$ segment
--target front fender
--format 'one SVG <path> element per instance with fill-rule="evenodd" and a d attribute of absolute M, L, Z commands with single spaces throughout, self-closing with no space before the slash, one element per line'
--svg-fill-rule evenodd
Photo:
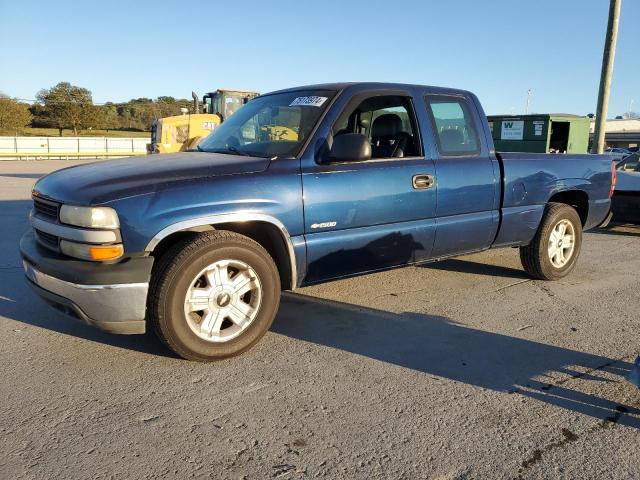
<path fill-rule="evenodd" d="M 277 228 L 286 247 L 289 260 L 291 280 L 291 289 L 295 289 L 298 283 L 298 265 L 294 243 L 287 229 L 283 223 L 275 217 L 269 215 L 247 211 L 232 213 L 206 216 L 194 218 L 177 222 L 166 227 L 156 234 L 145 247 L 145 252 L 152 252 L 159 243 L 164 239 L 177 232 L 190 230 L 196 227 L 209 226 L 214 226 L 218 224 L 239 223 L 256 222 L 267 223 Z"/>

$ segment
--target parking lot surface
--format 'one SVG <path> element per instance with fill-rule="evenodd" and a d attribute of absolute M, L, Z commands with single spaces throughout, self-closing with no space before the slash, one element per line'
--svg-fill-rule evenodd
<path fill-rule="evenodd" d="M 31 187 L 40 175 L 73 163 L 60 161 L 0 162 L 0 211 L 3 222 L 0 249 L 0 478 L 48 479 L 87 478 L 404 478 L 410 479 L 535 478 L 623 479 L 640 477 L 640 391 L 623 380 L 640 348 L 640 227 L 622 226 L 585 234 L 580 261 L 572 274 L 558 282 L 531 281 L 523 274 L 516 249 L 495 250 L 432 264 L 367 275 L 285 294 L 273 328 L 255 348 L 236 358 L 213 364 L 190 363 L 173 357 L 153 336 L 114 336 L 89 328 L 50 309 L 32 293 L 23 279 L 17 240 L 28 227 Z"/>

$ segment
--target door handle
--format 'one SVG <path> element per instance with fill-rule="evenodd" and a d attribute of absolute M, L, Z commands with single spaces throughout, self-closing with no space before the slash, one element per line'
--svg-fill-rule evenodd
<path fill-rule="evenodd" d="M 430 188 L 434 185 L 435 181 L 435 176 L 428 174 L 419 174 L 412 177 L 412 184 L 414 189 L 426 189 Z"/>

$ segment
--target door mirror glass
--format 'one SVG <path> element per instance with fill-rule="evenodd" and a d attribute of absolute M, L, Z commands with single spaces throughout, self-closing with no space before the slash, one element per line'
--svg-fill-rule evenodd
<path fill-rule="evenodd" d="M 371 145 L 366 135 L 355 133 L 345 133 L 334 137 L 328 161 L 333 162 L 364 161 L 371 159 Z"/>

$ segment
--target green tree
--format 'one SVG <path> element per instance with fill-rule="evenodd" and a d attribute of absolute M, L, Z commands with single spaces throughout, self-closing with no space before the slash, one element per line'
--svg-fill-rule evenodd
<path fill-rule="evenodd" d="M 0 94 L 0 130 L 17 134 L 22 128 L 30 124 L 33 117 L 29 110 L 29 105 L 20 102 L 7 96 Z"/>
<path fill-rule="evenodd" d="M 176 99 L 172 97 L 163 96 L 156 98 L 155 102 L 157 118 L 161 118 L 169 116 L 180 115 L 182 108 L 186 108 L 191 111 L 193 106 L 191 100 L 181 99 Z"/>
<path fill-rule="evenodd" d="M 174 97 L 170 96 L 160 96 L 156 98 L 156 102 L 161 103 L 165 103 L 172 104 L 176 102 L 176 100 Z"/>
<path fill-rule="evenodd" d="M 84 88 L 72 85 L 68 82 L 61 82 L 49 89 L 44 89 L 39 92 L 36 97 L 43 107 L 41 114 L 41 119 L 48 123 L 50 127 L 58 128 L 61 137 L 64 128 L 72 129 L 76 136 L 79 130 L 94 126 L 97 119 L 96 111 L 93 104 L 91 92 Z"/>
<path fill-rule="evenodd" d="M 120 128 L 121 124 L 121 120 L 118 114 L 118 110 L 116 105 L 109 102 L 104 105 L 99 107 L 95 107 L 96 111 L 96 128 L 100 128 L 107 131 L 115 129 Z"/>

